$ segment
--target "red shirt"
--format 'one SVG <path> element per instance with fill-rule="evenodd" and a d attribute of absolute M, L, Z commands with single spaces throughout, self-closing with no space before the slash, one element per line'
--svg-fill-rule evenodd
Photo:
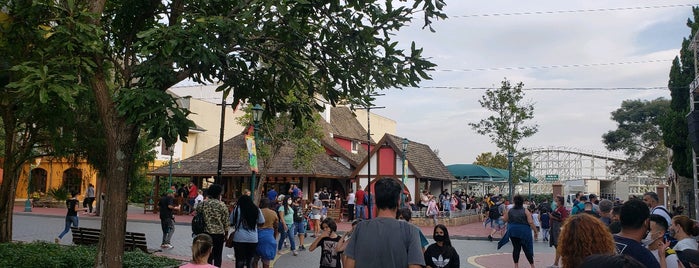
<path fill-rule="evenodd" d="M 195 199 L 198 195 L 198 191 L 197 186 L 193 184 L 189 189 L 188 199 Z"/>
<path fill-rule="evenodd" d="M 363 204 L 364 202 L 365 192 L 362 190 L 360 189 L 356 192 L 355 197 L 355 204 L 358 205 L 365 205 Z"/>

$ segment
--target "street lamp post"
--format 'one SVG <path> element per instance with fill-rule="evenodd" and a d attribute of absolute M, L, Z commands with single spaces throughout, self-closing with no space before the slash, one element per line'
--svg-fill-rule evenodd
<path fill-rule="evenodd" d="M 254 130 L 253 132 L 255 144 L 255 151 L 258 151 L 257 150 L 259 123 L 262 117 L 263 111 L 264 110 L 261 105 L 257 104 L 255 104 L 252 109 L 253 121 Z M 253 169 L 251 179 L 251 196 L 254 201 L 254 196 L 256 184 L 256 173 Z"/>
<path fill-rule="evenodd" d="M 406 164 L 407 166 L 406 157 L 408 143 L 408 139 L 404 138 L 402 142 L 402 187 L 405 187 L 406 173 Z M 401 208 L 405 208 L 405 203 L 406 197 L 405 192 L 402 188 L 401 195 Z"/>
<path fill-rule="evenodd" d="M 31 201 L 31 190 L 32 170 L 37 167 L 38 167 L 41 161 L 41 158 L 36 158 L 35 161 L 35 165 L 30 163 L 29 173 L 28 177 L 27 188 L 27 199 L 25 203 L 24 213 L 25 212 L 32 212 Z"/>
<path fill-rule="evenodd" d="M 531 163 L 528 167 L 528 176 L 529 192 L 529 198 L 530 202 L 532 200 L 531 195 L 531 179 L 532 181 L 531 174 Z"/>
<path fill-rule="evenodd" d="M 508 180 L 509 200 L 512 200 L 513 196 L 513 188 L 512 173 L 513 165 L 514 155 L 512 152 L 508 152 L 508 157 L 507 155 L 508 161 Z"/>

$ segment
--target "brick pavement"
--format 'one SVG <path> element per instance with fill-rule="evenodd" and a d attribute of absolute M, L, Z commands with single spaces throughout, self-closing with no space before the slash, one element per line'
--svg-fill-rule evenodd
<path fill-rule="evenodd" d="M 469 240 L 486 240 L 489 230 L 483 227 L 482 222 L 477 222 L 458 226 L 450 226 L 449 231 L 452 239 Z M 478 256 L 463 256 L 462 259 L 468 259 L 469 263 L 475 267 L 500 267 L 504 265 L 508 266 L 512 265 L 511 253 L 502 253 L 486 254 Z M 65 217 L 65 209 L 61 208 L 43 208 L 37 207 L 32 209 L 32 212 L 24 212 L 24 207 L 20 205 L 14 206 L 14 213 L 21 215 L 39 215 L 53 217 Z M 131 222 L 160 223 L 158 214 L 148 213 L 144 214 L 142 209 L 136 207 L 130 206 L 127 215 L 127 220 Z M 553 258 L 553 253 L 537 253 L 535 262 L 537 266 L 543 266 L 550 265 Z M 193 216 L 185 215 L 176 215 L 176 225 L 182 225 L 189 226 Z M 351 225 L 349 222 L 340 222 L 338 225 L 338 233 L 343 233 L 351 229 Z M 173 255 L 161 252 L 156 254 L 182 260 L 188 260 L 191 256 Z M 426 226 L 420 228 L 426 236 L 431 237 L 433 230 L 433 226 Z M 224 262 L 223 267 L 234 267 L 234 262 L 224 256 Z M 102 219 L 98 216 L 80 215 L 85 218 Z M 276 258 L 279 259 L 289 255 L 288 253 Z M 311 243 L 312 239 L 307 239 L 307 244 Z M 498 232 L 495 239 L 501 235 Z M 277 263 L 277 267 L 280 267 Z"/>

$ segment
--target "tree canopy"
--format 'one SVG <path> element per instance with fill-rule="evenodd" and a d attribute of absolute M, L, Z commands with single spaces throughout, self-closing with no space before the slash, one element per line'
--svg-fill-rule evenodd
<path fill-rule="evenodd" d="M 3 65 L 11 70 L 17 88 L 31 89 L 43 102 L 51 92 L 68 103 L 78 90 L 88 90 L 102 126 L 104 142 L 106 196 L 102 224 L 102 236 L 98 245 L 97 267 L 120 267 L 123 253 L 123 235 L 126 228 L 126 209 L 127 183 L 137 166 L 138 140 L 143 132 L 149 140 L 160 138 L 169 146 L 179 139 L 184 141 L 192 123 L 187 117 L 188 111 L 178 105 L 166 90 L 187 78 L 196 83 L 215 83 L 225 96 L 234 95 L 234 106 L 241 102 L 263 104 L 267 117 L 286 112 L 297 126 L 323 108 L 315 100 L 321 98 L 335 104 L 343 100 L 351 100 L 355 103 L 371 103 L 370 91 L 416 85 L 429 77 L 428 73 L 434 66 L 415 43 L 401 44 L 393 39 L 393 35 L 419 17 L 423 28 L 430 28 L 433 20 L 446 18 L 443 0 L 356 1 L 196 0 L 148 1 L 136 0 L 0 0 L 4 31 L 24 30 L 10 39 L 2 32 L 0 44 L 14 42 L 29 55 Z M 31 49 L 35 45 L 22 37 L 41 37 L 47 49 Z M 35 22 L 31 27 L 20 28 L 27 20 Z"/>
<path fill-rule="evenodd" d="M 667 116 L 670 109 L 670 101 L 663 98 L 659 98 L 651 101 L 643 100 L 626 100 L 622 102 L 621 107 L 611 113 L 611 119 L 617 122 L 617 129 L 603 134 L 602 138 L 607 149 L 611 151 L 620 151 L 627 155 L 627 161 L 614 166 L 623 174 L 631 171 L 642 173 L 650 173 L 657 177 L 662 177 L 666 171 L 669 163 L 669 157 L 668 150 L 665 146 L 662 139 L 663 133 L 660 126 L 667 121 Z"/>

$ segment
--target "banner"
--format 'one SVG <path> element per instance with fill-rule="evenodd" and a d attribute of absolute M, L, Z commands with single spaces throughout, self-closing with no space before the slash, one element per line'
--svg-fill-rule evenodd
<path fill-rule="evenodd" d="M 259 172 L 258 167 L 258 163 L 257 158 L 255 141 L 254 136 L 250 135 L 246 135 L 245 138 L 248 153 L 249 159 L 249 164 L 252 172 Z"/>

